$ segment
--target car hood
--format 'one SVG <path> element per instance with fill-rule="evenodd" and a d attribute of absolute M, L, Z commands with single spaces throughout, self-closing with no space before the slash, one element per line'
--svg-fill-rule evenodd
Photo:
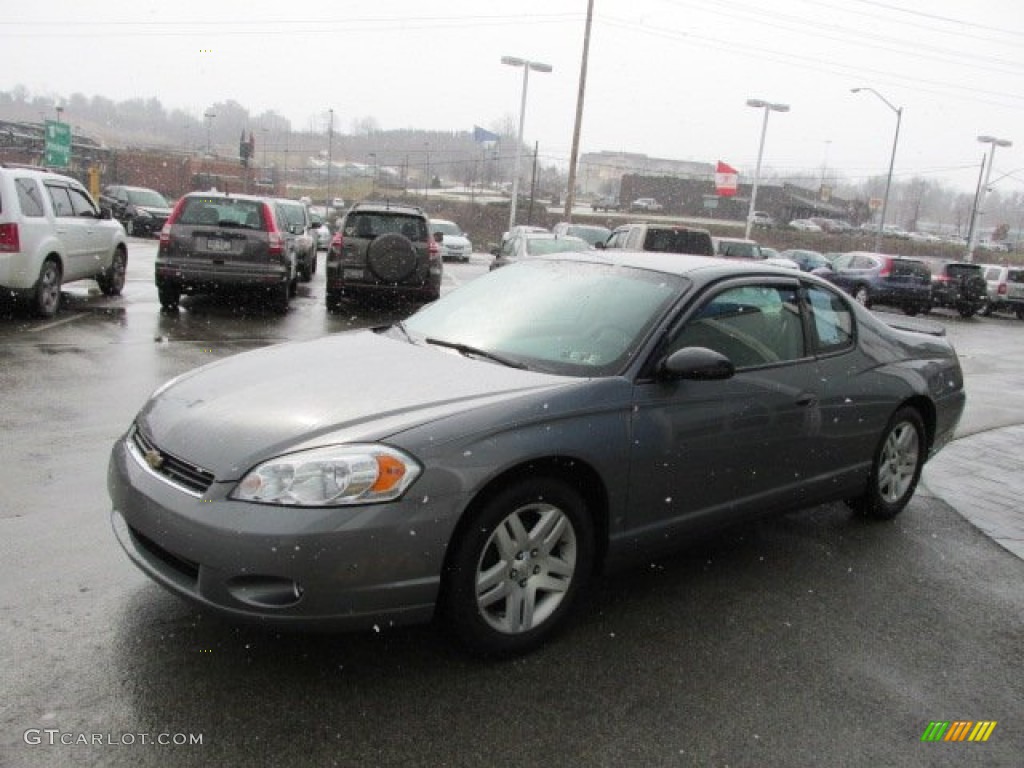
<path fill-rule="evenodd" d="M 212 472 L 219 481 L 236 480 L 254 464 L 280 454 L 315 445 L 381 440 L 409 428 L 517 396 L 569 385 L 577 379 L 520 370 L 469 358 L 442 348 L 416 345 L 367 331 L 353 331 L 307 342 L 284 344 L 238 355 L 187 373 L 156 393 L 140 412 L 136 423 L 161 450 Z"/>
<path fill-rule="evenodd" d="M 466 236 L 449 235 L 445 235 L 441 245 L 449 246 L 466 247 L 471 243 Z"/>

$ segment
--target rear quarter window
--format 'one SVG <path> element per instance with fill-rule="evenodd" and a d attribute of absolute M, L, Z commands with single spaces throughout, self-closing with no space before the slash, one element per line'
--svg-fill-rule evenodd
<path fill-rule="evenodd" d="M 807 299 L 814 331 L 817 350 L 822 353 L 830 353 L 842 351 L 853 346 L 854 331 L 853 318 L 848 306 L 839 296 L 831 291 L 815 286 L 808 289 Z"/>
<path fill-rule="evenodd" d="M 29 217 L 41 217 L 45 215 L 41 192 L 37 180 L 29 178 L 17 178 L 14 183 L 22 215 Z"/>

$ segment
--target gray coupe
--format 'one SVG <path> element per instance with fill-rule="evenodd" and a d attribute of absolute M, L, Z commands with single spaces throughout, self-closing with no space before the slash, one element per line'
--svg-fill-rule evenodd
<path fill-rule="evenodd" d="M 468 649 L 486 655 L 514 655 L 534 648 L 559 628 L 595 574 L 678 548 L 710 530 L 745 519 L 840 500 L 872 518 L 893 518 L 912 499 L 924 461 L 951 439 L 966 400 L 956 353 L 933 324 L 918 319 L 915 330 L 892 327 L 817 276 L 753 262 L 671 254 L 593 251 L 526 260 L 476 279 L 397 324 L 248 352 L 187 373 L 157 390 L 113 449 L 108 479 L 115 535 L 136 565 L 168 590 L 232 619 L 302 627 L 366 628 L 443 617 Z"/>

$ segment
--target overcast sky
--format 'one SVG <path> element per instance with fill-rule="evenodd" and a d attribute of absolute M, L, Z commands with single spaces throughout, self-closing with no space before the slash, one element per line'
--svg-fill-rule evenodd
<path fill-rule="evenodd" d="M 973 190 L 985 147 L 975 137 L 985 134 L 1013 140 L 1014 147 L 997 149 L 993 177 L 1007 194 L 1024 184 L 1024 5 L 1017 0 L 772 0 L 596 0 L 581 145 L 583 151 L 620 150 L 705 162 L 723 160 L 752 173 L 764 112 L 745 106 L 751 97 L 791 105 L 791 112 L 770 115 L 764 166 L 781 174 L 824 167 L 854 180 L 887 172 L 897 114 L 869 92 L 851 94 L 851 87 L 872 87 L 904 112 L 896 162 L 897 178 L 921 175 Z M 23 84 L 34 94 L 158 98 L 166 108 L 181 108 L 198 116 L 212 103 L 234 98 L 254 115 L 271 108 L 291 120 L 295 130 L 323 127 L 327 109 L 334 108 L 336 129 L 349 132 L 354 118 L 374 117 L 382 128 L 465 130 L 518 118 L 523 71 L 499 63 L 504 54 L 551 64 L 551 74 L 531 73 L 524 140 L 551 161 L 567 161 L 571 147 L 587 0 L 358 0 L 285 2 L 260 0 L 151 1 L 7 0 L 0 24 L 0 89 Z"/>

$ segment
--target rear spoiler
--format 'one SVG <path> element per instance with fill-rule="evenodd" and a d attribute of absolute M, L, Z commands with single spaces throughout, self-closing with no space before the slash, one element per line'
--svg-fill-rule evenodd
<path fill-rule="evenodd" d="M 887 325 L 898 330 L 909 331 L 943 338 L 946 334 L 945 326 L 937 322 L 925 319 L 881 312 L 875 312 L 875 316 Z"/>

